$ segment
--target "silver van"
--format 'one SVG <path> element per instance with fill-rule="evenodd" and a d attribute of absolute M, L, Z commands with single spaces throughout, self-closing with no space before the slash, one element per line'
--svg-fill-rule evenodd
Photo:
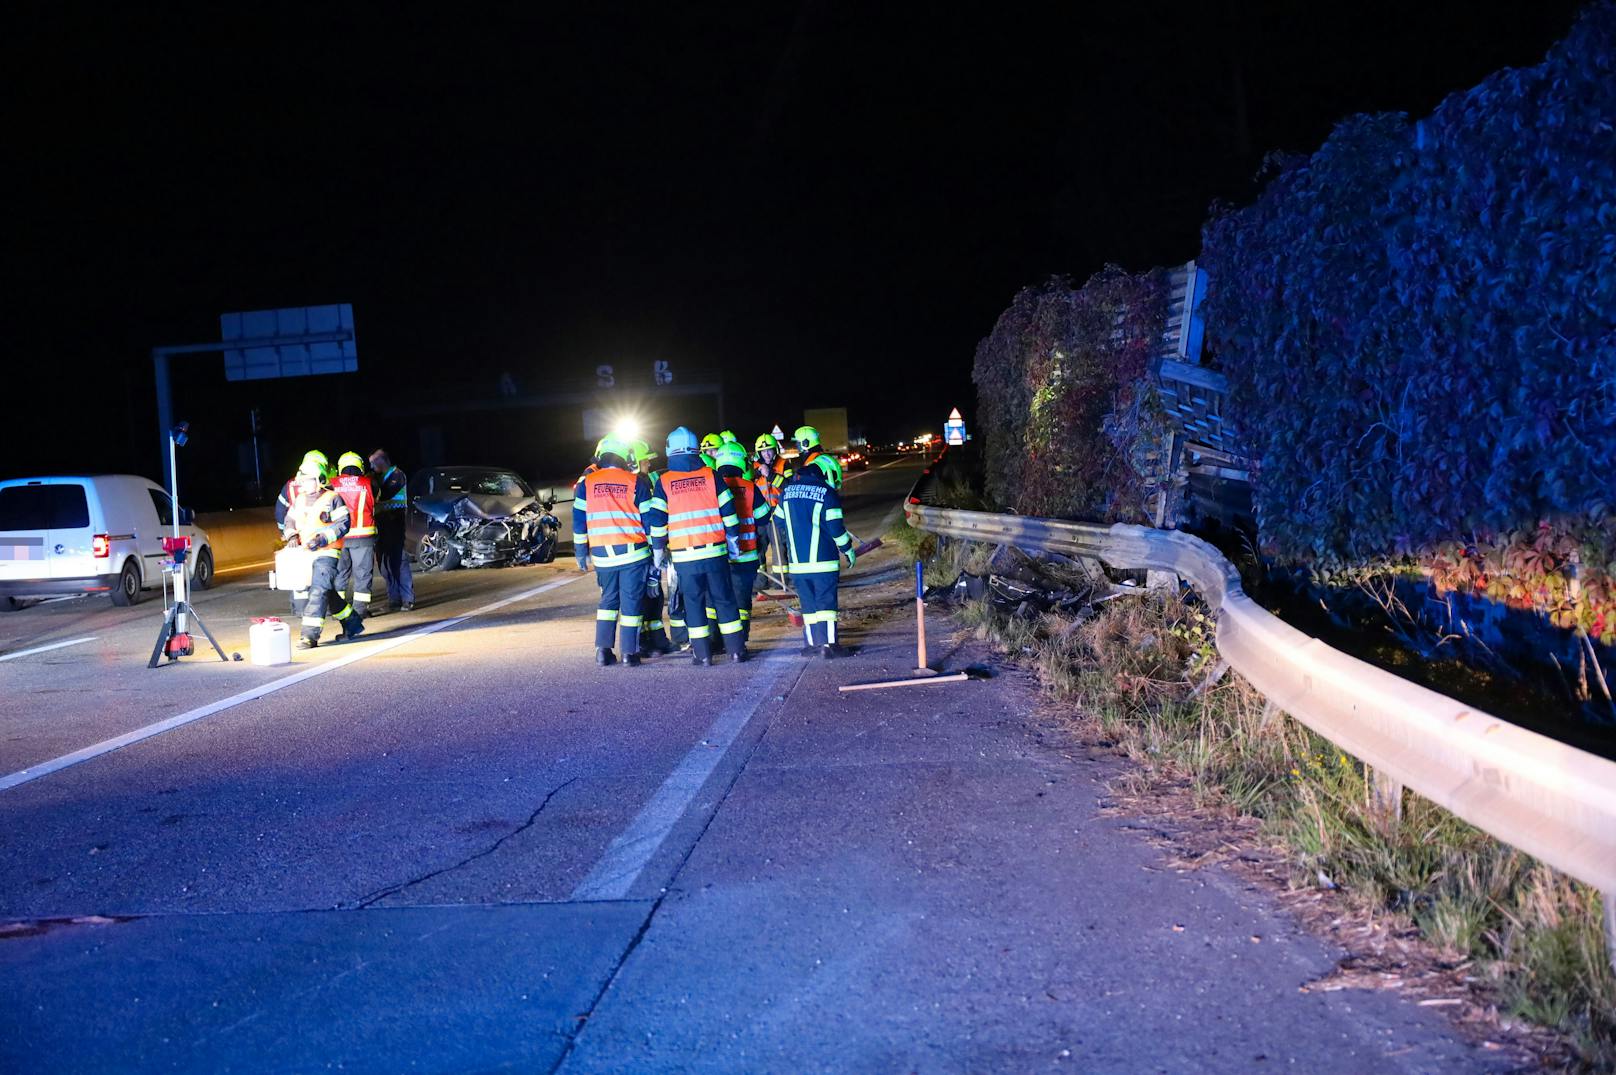
<path fill-rule="evenodd" d="M 107 592 L 115 605 L 131 605 L 142 599 L 143 591 L 161 587 L 162 538 L 172 533 L 171 499 L 159 484 L 132 474 L 11 479 L 0 481 L 0 609 L 15 610 L 28 598 Z M 214 561 L 206 532 L 195 526 L 192 513 L 182 506 L 180 533 L 192 537 L 192 551 L 187 565 L 192 587 L 205 590 L 213 581 Z"/>

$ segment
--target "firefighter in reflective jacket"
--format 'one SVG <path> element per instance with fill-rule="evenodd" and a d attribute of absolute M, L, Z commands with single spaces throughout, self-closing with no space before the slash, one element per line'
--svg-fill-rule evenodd
<path fill-rule="evenodd" d="M 759 527 L 760 551 L 763 560 L 771 559 L 770 550 L 778 541 L 778 513 L 781 491 L 794 472 L 787 464 L 777 439 L 770 433 L 765 432 L 757 437 L 754 444 L 755 458 L 753 475 L 758 480 L 760 491 L 769 504 L 773 514 L 768 525 Z M 777 572 L 783 567 L 783 554 L 776 549 L 772 557 Z"/>
<path fill-rule="evenodd" d="M 806 657 L 818 653 L 828 658 L 844 655 L 837 641 L 839 554 L 846 557 L 850 568 L 856 561 L 856 551 L 844 525 L 840 496 L 818 466 L 802 466 L 783 490 L 780 511 L 790 563 L 789 568 L 803 615 L 806 644 L 802 652 Z"/>
<path fill-rule="evenodd" d="M 681 427 L 670 433 L 666 443 L 669 467 L 654 484 L 651 510 L 647 514 L 658 567 L 674 564 L 695 664 L 712 664 L 712 630 L 705 612 L 710 605 L 715 609 L 720 638 L 739 636 L 743 630 L 728 571 L 728 553 L 738 550 L 738 524 L 733 495 L 718 476 L 702 463 L 697 439 L 689 429 Z M 738 638 L 728 648 L 732 662 L 742 662 L 749 656 Z"/>
<path fill-rule="evenodd" d="M 605 667 L 617 662 L 612 646 L 616 636 L 625 666 L 638 666 L 642 603 L 645 597 L 652 560 L 646 514 L 652 503 L 651 483 L 629 464 L 633 448 L 611 435 L 600 442 L 595 468 L 578 481 L 574 491 L 573 517 L 575 553 L 580 570 L 594 568 L 601 592 L 597 613 L 595 638 L 597 663 Z"/>
<path fill-rule="evenodd" d="M 674 647 L 666 633 L 664 583 L 662 572 L 653 564 L 649 573 L 642 610 L 641 650 L 659 654 L 673 653 Z M 645 440 L 637 440 L 631 446 L 630 468 L 646 478 L 648 486 L 654 484 L 659 474 L 652 465 L 657 456 Z"/>
<path fill-rule="evenodd" d="M 755 583 L 761 563 L 760 528 L 770 514 L 771 508 L 761 489 L 762 483 L 750 475 L 746 452 L 739 443 L 727 442 L 717 452 L 718 475 L 725 483 L 734 499 L 734 508 L 738 523 L 736 547 L 729 555 L 731 583 L 742 627 L 740 641 L 743 648 L 748 641 Z"/>
<path fill-rule="evenodd" d="M 763 494 L 773 508 L 778 508 L 781 490 L 794 472 L 788 467 L 777 440 L 771 433 L 762 433 L 756 439 L 754 447 L 755 454 L 754 475 L 759 481 Z"/>
<path fill-rule="evenodd" d="M 343 500 L 349 510 L 350 528 L 344 537 L 335 584 L 337 592 L 350 602 L 361 619 L 370 614 L 371 590 L 376 563 L 377 527 L 374 490 L 366 473 L 366 462 L 357 452 L 342 453 L 338 461 L 338 473 L 333 483 L 333 489 Z"/>
<path fill-rule="evenodd" d="M 302 613 L 300 648 L 313 648 L 318 645 L 324 619 L 329 612 L 344 627 L 340 641 L 356 637 L 364 630 L 361 620 L 335 591 L 335 580 L 344 538 L 350 527 L 349 509 L 341 497 L 326 486 L 317 468 L 306 464 L 296 475 L 296 491 L 283 522 L 282 533 L 287 542 L 298 543 L 315 554 L 310 588 Z"/>
<path fill-rule="evenodd" d="M 284 531 L 286 518 L 297 495 L 298 473 L 307 470 L 317 472 L 320 476 L 322 484 L 328 484 L 330 474 L 329 459 L 319 450 L 311 450 L 305 454 L 293 476 L 285 482 L 277 498 L 274 515 L 277 528 Z M 308 599 L 308 591 L 294 591 L 289 595 L 292 615 L 300 615 Z"/>

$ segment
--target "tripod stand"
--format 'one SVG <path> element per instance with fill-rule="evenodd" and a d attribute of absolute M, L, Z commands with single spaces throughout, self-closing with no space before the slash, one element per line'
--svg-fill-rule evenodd
<path fill-rule="evenodd" d="M 179 422 L 169 432 L 169 490 L 173 534 L 162 539 L 163 550 L 170 556 L 161 565 L 164 572 L 173 576 L 174 604 L 166 607 L 163 624 L 147 668 L 156 668 L 165 652 L 170 663 L 195 652 L 188 622 L 193 617 L 222 661 L 228 663 L 229 659 L 202 620 L 192 609 L 187 599 L 187 578 L 185 561 L 191 546 L 191 537 L 178 533 L 181 520 L 177 491 L 177 447 L 185 444 L 188 437 L 188 422 Z M 165 579 L 164 592 L 166 605 L 169 588 Z"/>
<path fill-rule="evenodd" d="M 228 658 L 202 619 L 191 607 L 187 599 L 187 585 L 185 559 L 190 547 L 189 535 L 163 538 L 163 548 L 173 558 L 164 561 L 162 566 L 165 572 L 173 575 L 174 603 L 165 609 L 164 621 L 147 667 L 158 668 L 160 658 L 166 654 L 170 663 L 194 652 L 194 644 L 189 629 L 189 621 L 193 619 L 217 653 L 220 660 L 228 663 Z M 165 584 L 165 599 L 169 589 Z"/>

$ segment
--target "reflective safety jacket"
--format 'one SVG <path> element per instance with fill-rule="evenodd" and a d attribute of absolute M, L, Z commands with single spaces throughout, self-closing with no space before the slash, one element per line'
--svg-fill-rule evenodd
<path fill-rule="evenodd" d="M 767 519 L 772 509 L 763 492 L 768 483 L 744 475 L 738 468 L 726 467 L 720 469 L 719 474 L 733 496 L 737 524 L 737 551 L 731 552 L 731 562 L 742 563 L 752 562 L 759 559 L 758 525 Z"/>
<path fill-rule="evenodd" d="M 759 489 L 772 508 L 778 508 L 780 501 L 780 494 L 785 484 L 793 475 L 792 469 L 788 467 L 782 454 L 778 453 L 772 466 L 764 464 L 761 460 L 756 460 L 753 465 L 754 477 L 759 481 Z"/>
<path fill-rule="evenodd" d="M 578 482 L 574 490 L 573 513 L 574 542 L 587 541 L 590 556 L 596 567 L 615 567 L 648 559 L 651 555 L 646 517 L 653 501 L 651 485 L 645 476 L 617 467 L 596 467 Z"/>
<path fill-rule="evenodd" d="M 727 556 L 729 539 L 738 539 L 738 524 L 733 495 L 725 483 L 711 470 L 692 457 L 680 455 L 671 460 L 670 469 L 660 475 L 654 487 L 650 510 L 646 513 L 654 548 L 669 548 L 675 563 Z"/>
<path fill-rule="evenodd" d="M 297 536 L 303 547 L 311 548 L 315 537 L 324 537 L 326 544 L 313 552 L 320 557 L 338 558 L 344 539 L 350 528 L 350 512 L 343 498 L 330 488 L 323 488 L 312 497 L 297 493 L 289 507 L 282 529 L 283 537 Z"/>
<path fill-rule="evenodd" d="M 369 480 L 364 475 L 343 475 L 337 476 L 332 488 L 343 500 L 349 509 L 351 525 L 344 539 L 375 536 L 377 530 L 376 526 L 374 494 Z"/>
<path fill-rule="evenodd" d="M 795 477 L 784 486 L 779 514 L 783 522 L 789 556 L 789 571 L 794 574 L 835 572 L 840 570 L 839 554 L 851 547 L 852 541 L 845 528 L 839 494 L 826 480 L 821 468 L 814 466 L 798 467 Z"/>
<path fill-rule="evenodd" d="M 395 465 L 390 465 L 387 471 L 381 477 L 376 488 L 376 509 L 379 515 L 401 510 L 408 506 L 407 476 Z"/>

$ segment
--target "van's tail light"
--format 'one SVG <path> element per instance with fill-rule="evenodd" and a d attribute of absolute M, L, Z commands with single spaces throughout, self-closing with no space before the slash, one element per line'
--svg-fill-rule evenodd
<path fill-rule="evenodd" d="M 110 540 L 109 535 L 101 534 L 93 536 L 92 543 L 92 549 L 94 557 L 99 558 L 106 558 L 110 556 Z"/>

